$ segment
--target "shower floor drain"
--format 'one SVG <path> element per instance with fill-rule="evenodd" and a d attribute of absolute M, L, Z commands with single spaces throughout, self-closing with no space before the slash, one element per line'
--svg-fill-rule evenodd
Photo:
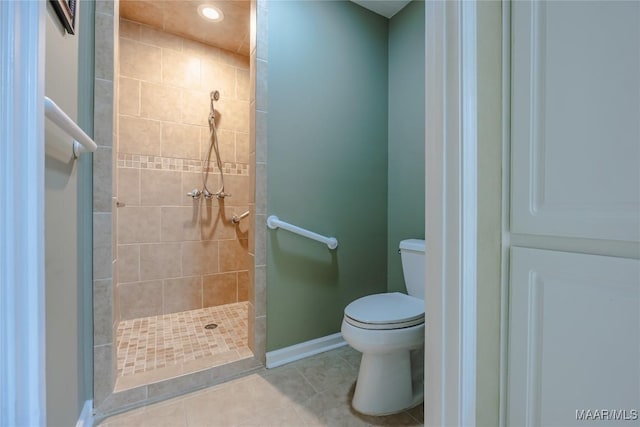
<path fill-rule="evenodd" d="M 203 328 L 207 329 L 212 330 L 217 328 L 218 326 L 218 325 L 214 323 L 212 323 L 205 325 L 205 327 Z"/>

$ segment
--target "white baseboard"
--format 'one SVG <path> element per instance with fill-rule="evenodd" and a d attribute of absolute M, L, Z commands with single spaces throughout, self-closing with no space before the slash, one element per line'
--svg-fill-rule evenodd
<path fill-rule="evenodd" d="M 266 353 L 266 367 L 270 369 L 311 356 L 347 345 L 343 338 L 341 333 L 337 333 L 331 335 L 304 342 L 288 347 L 272 351 Z"/>
<path fill-rule="evenodd" d="M 82 411 L 76 424 L 76 427 L 93 427 L 93 416 L 92 412 L 93 408 L 93 400 L 87 400 L 84 404 Z"/>

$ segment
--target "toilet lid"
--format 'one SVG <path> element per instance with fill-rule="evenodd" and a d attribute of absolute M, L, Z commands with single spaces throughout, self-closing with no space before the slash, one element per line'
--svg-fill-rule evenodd
<path fill-rule="evenodd" d="M 358 299 L 350 303 L 345 309 L 345 316 L 347 321 L 357 326 L 372 329 L 387 329 L 413 326 L 424 322 L 424 301 L 420 299 L 396 292 L 370 295 Z"/>

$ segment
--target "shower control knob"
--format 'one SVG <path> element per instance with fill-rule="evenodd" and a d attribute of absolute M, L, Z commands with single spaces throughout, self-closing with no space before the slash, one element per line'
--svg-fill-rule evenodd
<path fill-rule="evenodd" d="M 201 196 L 202 192 L 201 191 L 197 189 L 193 189 L 191 192 L 187 193 L 187 196 L 189 196 L 195 199 L 197 199 Z"/>

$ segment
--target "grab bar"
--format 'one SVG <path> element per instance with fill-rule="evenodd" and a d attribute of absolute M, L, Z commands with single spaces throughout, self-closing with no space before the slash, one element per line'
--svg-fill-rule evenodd
<path fill-rule="evenodd" d="M 232 223 L 235 224 L 241 223 L 239 222 L 250 214 L 250 211 L 246 211 L 239 216 L 235 215 L 233 215 L 232 219 Z"/>
<path fill-rule="evenodd" d="M 291 232 L 325 244 L 327 245 L 329 249 L 336 249 L 338 245 L 338 240 L 334 237 L 327 237 L 280 220 L 277 216 L 272 215 L 267 218 L 267 225 L 270 229 L 274 229 L 281 228 Z"/>
<path fill-rule="evenodd" d="M 73 144 L 73 153 L 75 158 L 77 158 L 81 152 L 95 152 L 97 149 L 97 144 L 51 99 L 45 96 L 44 101 L 45 116 L 48 118 L 74 139 Z"/>

